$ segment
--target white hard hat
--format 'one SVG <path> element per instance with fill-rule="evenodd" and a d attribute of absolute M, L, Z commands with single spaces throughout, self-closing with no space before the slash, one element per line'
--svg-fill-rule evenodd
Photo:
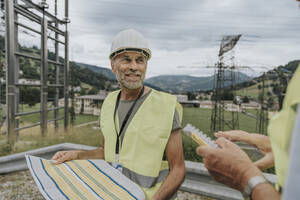
<path fill-rule="evenodd" d="M 133 51 L 134 52 L 139 52 L 145 55 L 148 60 L 151 58 L 151 51 L 149 48 L 148 43 L 145 39 L 143 35 L 139 32 L 135 30 L 131 29 L 127 29 L 120 32 L 114 39 L 111 46 L 111 50 L 109 58 L 111 59 L 115 56 L 121 53 Z"/>

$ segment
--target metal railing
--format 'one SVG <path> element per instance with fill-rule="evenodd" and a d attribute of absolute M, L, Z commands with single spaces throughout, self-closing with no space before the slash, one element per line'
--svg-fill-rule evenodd
<path fill-rule="evenodd" d="M 189 192 L 210 197 L 215 199 L 226 200 L 242 200 L 243 198 L 240 192 L 236 190 L 232 189 L 213 180 L 207 170 L 202 163 L 187 161 L 185 162 L 187 173 L 184 181 L 180 188 L 180 190 Z M 50 159 L 56 151 L 76 149 L 91 150 L 97 148 L 97 147 L 82 145 L 67 143 L 62 144 L 54 145 L 43 148 L 38 149 L 16 154 L 2 157 L 0 157 L 0 174 L 4 174 L 22 170 L 28 170 L 27 165 L 25 159 L 25 154 L 33 155 L 41 157 L 46 159 Z M 276 181 L 276 176 L 271 174 L 264 174 L 269 181 L 274 184 Z"/>

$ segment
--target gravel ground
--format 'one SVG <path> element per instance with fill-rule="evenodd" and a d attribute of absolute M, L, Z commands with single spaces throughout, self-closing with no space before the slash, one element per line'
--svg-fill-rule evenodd
<path fill-rule="evenodd" d="M 37 200 L 41 200 L 45 199 L 43 197 L 36 186 L 34 181 L 29 171 L 19 171 L 21 172 L 17 172 L 4 175 L 0 175 L 0 200 L 27 200 L 32 199 Z"/>
<path fill-rule="evenodd" d="M 21 172 L 17 172 L 4 175 L 0 175 L 0 200 L 41 200 L 45 199 L 43 197 L 38 190 L 38 189 L 29 171 L 19 171 Z M 178 191 L 178 200 L 211 200 L 213 199 L 194 194 L 186 192 L 180 191 Z"/>

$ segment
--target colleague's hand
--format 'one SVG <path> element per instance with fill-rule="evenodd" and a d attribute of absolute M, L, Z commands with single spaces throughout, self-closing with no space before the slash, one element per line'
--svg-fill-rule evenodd
<path fill-rule="evenodd" d="M 204 164 L 207 169 L 212 176 L 218 181 L 231 187 L 242 191 L 247 184 L 250 178 L 254 176 L 262 175 L 262 173 L 252 162 L 245 152 L 240 149 L 237 145 L 224 138 L 220 138 L 215 141 L 218 145 L 218 148 L 214 148 L 205 146 L 198 147 L 196 151 L 199 155 L 203 157 Z"/>
<path fill-rule="evenodd" d="M 264 155 L 264 157 L 258 160 L 254 163 L 259 169 L 263 170 L 268 168 L 274 166 L 274 158 L 269 137 L 264 135 L 254 133 L 250 134 L 244 131 L 240 130 L 233 130 L 231 131 L 220 131 L 215 133 L 215 136 L 219 138 L 222 137 L 234 142 L 243 142 L 254 146 L 258 148 Z"/>
<path fill-rule="evenodd" d="M 242 142 L 247 143 L 251 145 L 255 146 L 261 151 L 264 153 L 266 153 L 272 151 L 269 137 L 261 134 L 258 134 L 254 133 L 250 134 L 247 132 L 240 130 L 233 130 L 229 131 L 220 131 L 215 133 L 215 136 L 218 138 L 223 137 L 233 142 Z"/>
<path fill-rule="evenodd" d="M 72 150 L 70 151 L 60 151 L 55 154 L 52 158 L 52 159 L 54 162 L 54 164 L 60 164 L 67 161 L 78 159 L 78 152 L 79 154 L 80 150 Z"/>
<path fill-rule="evenodd" d="M 219 131 L 214 134 L 217 138 L 223 137 L 230 141 L 235 142 L 243 141 L 243 142 L 247 140 L 249 136 L 249 133 L 245 131 L 239 130 L 233 130 L 229 131 Z"/>

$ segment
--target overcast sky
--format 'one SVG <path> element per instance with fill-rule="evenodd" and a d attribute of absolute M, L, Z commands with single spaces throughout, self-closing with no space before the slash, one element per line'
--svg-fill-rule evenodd
<path fill-rule="evenodd" d="M 110 68 L 108 56 L 110 51 L 110 45 L 113 38 L 118 32 L 124 29 L 131 28 L 138 30 L 146 37 L 149 42 L 153 56 L 148 64 L 148 77 L 166 74 L 187 74 L 195 76 L 211 75 L 212 71 L 204 66 L 212 66 L 216 63 L 221 39 L 223 35 L 234 34 L 243 34 L 233 53 L 228 53 L 228 57 L 235 55 L 235 65 L 245 65 L 253 67 L 253 71 L 248 71 L 249 74 L 276 66 L 286 64 L 290 61 L 300 58 L 300 11 L 296 0 L 274 0 L 270 1 L 254 0 L 147 0 L 70 0 L 70 16 L 71 22 L 69 26 L 70 34 L 70 59 L 75 61 Z M 258 70 L 257 66 L 264 66 Z"/>

